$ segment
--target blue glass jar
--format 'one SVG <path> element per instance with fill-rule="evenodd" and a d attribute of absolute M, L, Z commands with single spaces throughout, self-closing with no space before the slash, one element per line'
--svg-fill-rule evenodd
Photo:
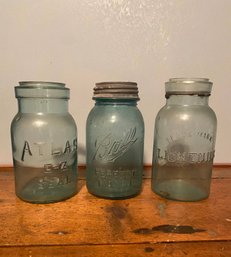
<path fill-rule="evenodd" d="M 28 82 L 20 82 L 20 86 L 14 87 L 19 109 L 11 124 L 11 135 L 15 177 L 15 187 L 16 195 L 22 200 L 33 203 L 45 203 L 61 201 L 74 195 L 77 191 L 77 128 L 74 120 L 68 111 L 69 89 L 64 86 L 66 84 L 50 82 Z"/>
<path fill-rule="evenodd" d="M 144 124 L 142 115 L 137 106 L 138 99 L 139 101 L 137 84 L 133 82 L 104 82 L 98 83 L 94 89 L 94 95 L 95 105 L 90 112 L 87 120 L 86 131 L 87 169 L 87 187 L 89 192 L 100 197 L 117 199 L 118 198 L 125 198 L 134 196 L 140 193 L 142 186 L 143 160 L 144 130 Z"/>
<path fill-rule="evenodd" d="M 215 150 L 216 130 L 217 122 L 215 112 L 208 106 L 208 100 L 211 92 L 212 84 L 208 79 L 192 78 L 175 78 L 170 80 L 165 84 L 166 94 L 166 104 L 158 113 L 155 122 L 155 131 L 154 140 L 153 159 L 152 190 L 162 197 L 174 200 L 183 201 L 195 201 L 204 199 L 209 196 L 214 155 Z"/>

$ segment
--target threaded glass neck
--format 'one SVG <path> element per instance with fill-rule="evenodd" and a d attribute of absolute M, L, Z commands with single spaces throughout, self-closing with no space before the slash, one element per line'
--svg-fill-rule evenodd
<path fill-rule="evenodd" d="M 204 106 L 208 105 L 208 103 L 209 97 L 207 96 L 189 95 L 171 95 L 167 98 L 166 103 L 168 105 L 178 105 L 180 106 L 185 105 L 183 106 L 189 105 L 187 106 L 194 105 L 199 105 Z"/>
<path fill-rule="evenodd" d="M 136 106 L 137 104 L 137 100 L 133 99 L 122 99 L 106 98 L 99 98 L 95 99 L 95 105 L 123 105 Z"/>
<path fill-rule="evenodd" d="M 19 98 L 18 101 L 18 106 L 19 112 L 24 113 L 35 113 L 39 114 L 60 113 L 67 113 L 68 111 L 68 100 L 66 99 L 49 99 L 27 98 Z"/>

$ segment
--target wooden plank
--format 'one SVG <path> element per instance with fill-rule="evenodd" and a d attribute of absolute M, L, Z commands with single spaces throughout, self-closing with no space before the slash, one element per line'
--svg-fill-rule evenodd
<path fill-rule="evenodd" d="M 213 168 L 212 178 L 231 178 L 231 164 L 223 164 L 225 165 L 220 164 L 216 165 L 216 163 Z M 85 179 L 86 175 L 86 167 L 84 166 L 79 166 L 78 169 L 78 175 L 79 179 Z M 144 173 L 143 177 L 146 178 L 151 178 L 151 173 L 152 167 L 150 166 L 145 166 L 144 169 Z M 0 173 L 8 171 L 9 172 L 13 172 L 13 168 L 10 166 L 4 166 L 0 167 Z"/>
<path fill-rule="evenodd" d="M 14 191 L 14 181 L 12 172 L 1 172 L 0 177 L 0 219 L 2 226 L 2 230 L 0 236 L 0 246 L 21 246 L 72 245 L 95 244 L 104 244 L 143 243 L 148 242 L 150 243 L 196 241 L 206 241 L 231 240 L 231 200 L 230 196 L 231 190 L 230 185 L 231 179 L 213 179 L 212 184 L 212 190 L 209 199 L 198 202 L 190 203 L 178 202 L 166 200 L 159 197 L 152 192 L 150 188 L 150 179 L 145 179 L 142 193 L 138 196 L 130 199 L 122 200 L 106 200 L 94 197 L 87 192 L 84 179 L 79 181 L 79 193 L 71 199 L 60 203 L 41 205 L 43 204 L 32 204 L 23 202 L 16 197 Z"/>
<path fill-rule="evenodd" d="M 63 256 L 68 257 L 72 257 L 76 256 L 81 257 L 109 257 L 113 256 L 126 257 L 161 257 L 165 256 L 186 257 L 227 257 L 231 256 L 231 242 L 196 242 L 188 243 L 185 242 L 181 243 L 175 243 L 153 244 L 140 244 L 132 245 L 134 244 L 114 245 L 101 245 L 69 246 L 50 246 L 46 247 L 42 246 L 34 247 L 0 247 L 0 256 L 9 257 L 20 257 L 24 256 L 29 257 L 59 257 Z"/>
<path fill-rule="evenodd" d="M 227 166 L 229 165 L 225 166 L 218 166 L 213 168 L 213 170 L 212 177 L 217 179 L 218 178 L 231 178 L 231 166 Z"/>

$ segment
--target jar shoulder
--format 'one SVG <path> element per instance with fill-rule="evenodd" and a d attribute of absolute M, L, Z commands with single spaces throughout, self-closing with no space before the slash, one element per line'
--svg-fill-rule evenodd
<path fill-rule="evenodd" d="M 124 121 L 124 122 L 128 121 L 139 122 L 143 123 L 143 117 L 139 109 L 135 106 L 120 106 L 116 107 L 112 106 L 94 106 L 90 111 L 87 118 L 87 124 L 90 122 L 102 123 L 103 122 L 111 122 L 113 121 L 114 123 Z"/>
<path fill-rule="evenodd" d="M 164 105 L 159 111 L 156 117 L 156 122 L 160 121 L 167 122 L 175 122 L 179 121 L 186 122 L 192 122 L 198 120 L 203 120 L 203 122 L 208 122 L 208 121 L 212 122 L 216 124 L 217 122 L 216 114 L 215 113 L 211 107 L 207 106 L 194 105 L 192 106 L 186 106 L 170 105 L 172 106 Z"/>
<path fill-rule="evenodd" d="M 39 128 L 40 129 L 44 129 L 49 127 L 49 129 L 55 129 L 72 128 L 75 130 L 77 129 L 76 124 L 72 115 L 68 113 L 62 114 L 43 114 L 17 113 L 13 119 L 11 123 L 11 130 L 19 128 L 24 129 L 35 129 Z"/>

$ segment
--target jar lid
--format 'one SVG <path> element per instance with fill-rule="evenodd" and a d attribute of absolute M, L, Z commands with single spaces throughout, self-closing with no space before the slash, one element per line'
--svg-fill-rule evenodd
<path fill-rule="evenodd" d="M 133 82 L 101 82 L 95 84 L 93 99 L 97 99 L 101 98 L 106 99 L 130 99 L 139 100 L 137 83 Z"/>
<path fill-rule="evenodd" d="M 166 95 L 181 94 L 194 94 L 206 96 L 209 96 L 211 92 L 212 86 L 213 83 L 206 78 L 172 78 L 167 82 L 165 84 Z"/>
<path fill-rule="evenodd" d="M 69 99 L 69 88 L 66 88 L 64 83 L 55 82 L 37 81 L 21 81 L 18 86 L 15 87 L 15 94 L 16 98 L 56 98 Z"/>

